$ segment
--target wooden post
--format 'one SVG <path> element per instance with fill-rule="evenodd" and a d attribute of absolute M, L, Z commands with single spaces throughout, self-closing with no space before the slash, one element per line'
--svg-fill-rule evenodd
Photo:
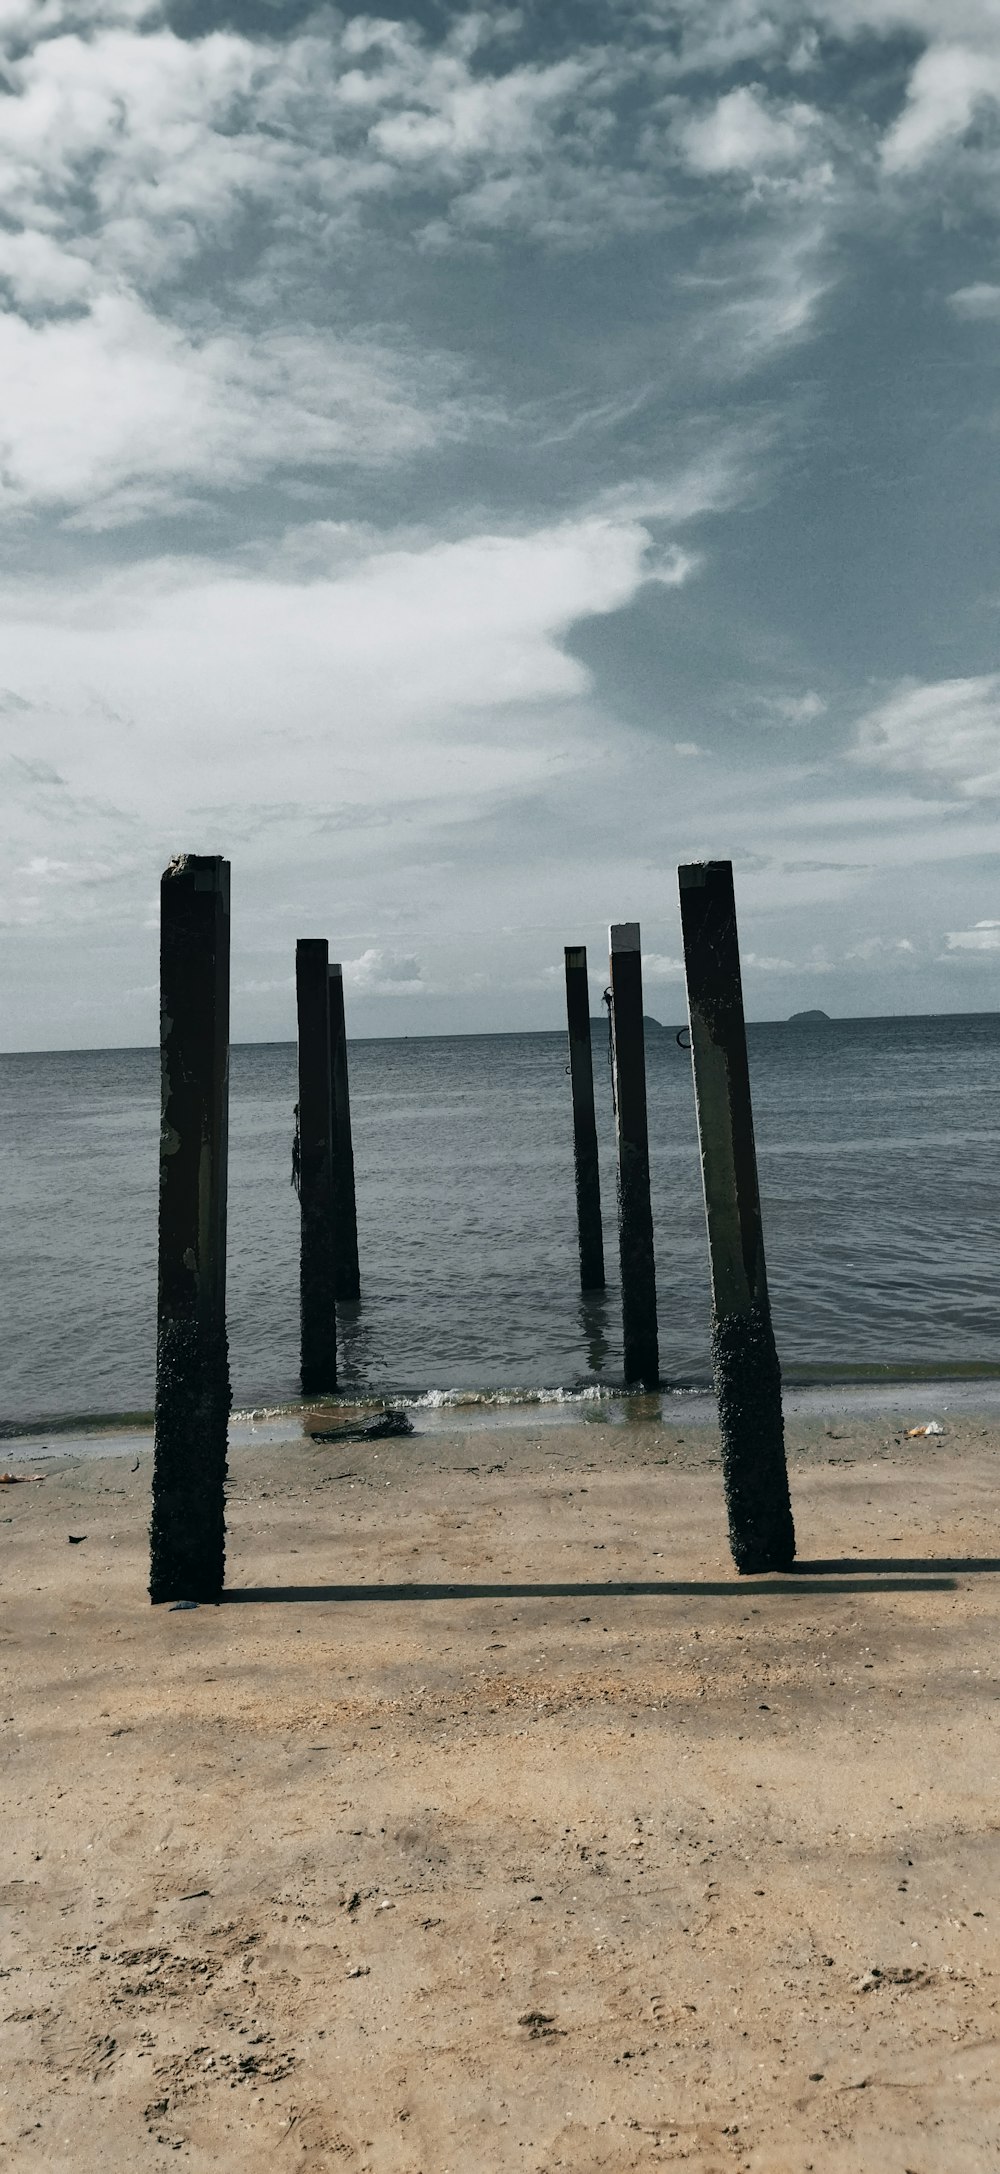
<path fill-rule="evenodd" d="M 336 1279 L 331 1122 L 332 1116 L 327 940 L 300 938 L 295 949 L 298 1032 L 300 1257 L 301 1381 L 303 1395 L 323 1394 L 336 1388 Z"/>
<path fill-rule="evenodd" d="M 333 1167 L 333 1208 L 336 1262 L 335 1285 L 337 1300 L 353 1302 L 360 1298 L 360 1287 L 354 1167 L 351 1122 L 342 964 L 330 963 L 328 983 L 332 1111 L 331 1120 Z"/>
<path fill-rule="evenodd" d="M 771 1321 L 766 1278 L 743 1007 L 732 864 L 724 861 L 681 866 L 678 870 L 694 1082 L 698 1118 L 713 1297 L 712 1345 L 731 1548 L 738 1571 L 746 1573 L 788 1569 L 795 1557 L 795 1541 L 785 1458 L 780 1374 Z"/>
<path fill-rule="evenodd" d="M 653 1234 L 650 1195 L 640 940 L 638 923 L 616 924 L 609 930 L 613 1077 L 618 1165 L 618 1202 L 624 1345 L 625 1382 L 656 1389 L 659 1379 L 659 1366 Z"/>
<path fill-rule="evenodd" d="M 224 1583 L 227 1428 L 231 1402 L 225 1309 L 228 1110 L 230 872 L 229 861 L 213 856 L 181 855 L 172 860 L 161 878 L 161 1101 L 157 1345 L 149 1591 L 152 1601 L 218 1602 Z"/>
<path fill-rule="evenodd" d="M 605 1289 L 605 1275 L 592 1058 L 586 947 L 564 947 L 569 1050 L 574 1132 L 574 1155 L 581 1287 L 584 1292 Z"/>

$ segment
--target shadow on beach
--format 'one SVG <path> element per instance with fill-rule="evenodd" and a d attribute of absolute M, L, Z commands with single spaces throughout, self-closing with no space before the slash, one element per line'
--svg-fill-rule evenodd
<path fill-rule="evenodd" d="M 970 1563 L 892 1565 L 892 1570 L 927 1571 L 931 1576 L 894 1575 L 874 1577 L 868 1574 L 876 1565 L 860 1565 L 863 1575 L 818 1577 L 815 1573 L 827 1568 L 838 1572 L 852 1566 L 840 1564 L 802 1566 L 805 1574 L 736 1581 L 666 1580 L 647 1581 L 458 1583 L 336 1584 L 236 1587 L 223 1592 L 223 1603 L 270 1602 L 426 1602 L 460 1600 L 554 1598 L 610 1599 L 639 1597 L 744 1598 L 750 1593 L 758 1597 L 806 1597 L 863 1592 L 955 1590 L 956 1578 L 935 1573 L 953 1569 L 1000 1570 L 1000 1563 L 982 1561 Z"/>

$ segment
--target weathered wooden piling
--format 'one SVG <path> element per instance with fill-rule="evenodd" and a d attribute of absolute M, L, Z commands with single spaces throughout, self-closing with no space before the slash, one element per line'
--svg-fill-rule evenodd
<path fill-rule="evenodd" d="M 161 879 L 160 1047 L 161 1051 L 157 1343 L 149 1589 L 152 1602 L 218 1602 L 224 1583 L 227 1428 L 231 1402 L 225 1308 L 228 1115 L 230 872 L 229 861 L 213 856 L 180 855 L 170 862 Z"/>
<path fill-rule="evenodd" d="M 638 923 L 614 924 L 609 931 L 613 1078 L 618 1168 L 618 1202 L 625 1382 L 655 1390 L 659 1379 L 658 1334 L 648 1141 L 640 937 Z"/>
<path fill-rule="evenodd" d="M 336 1388 L 336 1246 L 334 1220 L 328 946 L 326 939 L 299 939 L 296 948 L 296 980 L 298 1035 L 298 1183 L 301 1225 L 300 1248 L 300 1362 L 303 1395 L 320 1395 Z"/>
<path fill-rule="evenodd" d="M 357 1301 L 360 1296 L 360 1282 L 354 1165 L 350 1105 L 343 975 L 341 963 L 330 963 L 328 983 L 331 1084 L 331 1120 L 333 1171 L 333 1208 L 336 1264 L 335 1273 L 336 1298 L 341 1301 Z"/>
<path fill-rule="evenodd" d="M 581 1288 L 584 1292 L 605 1289 L 605 1273 L 591 1040 L 590 1011 L 586 948 L 582 946 L 564 946 L 569 1053 L 574 1131 L 574 1156 Z"/>
<path fill-rule="evenodd" d="M 712 1346 L 731 1548 L 738 1571 L 747 1573 L 787 1569 L 795 1558 L 795 1541 L 785 1458 L 780 1372 L 772 1328 L 766 1278 L 731 862 L 720 861 L 680 866 L 678 871 L 692 1054 L 713 1293 Z"/>

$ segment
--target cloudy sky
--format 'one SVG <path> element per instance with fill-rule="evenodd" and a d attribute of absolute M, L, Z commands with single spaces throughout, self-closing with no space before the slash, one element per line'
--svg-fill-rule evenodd
<path fill-rule="evenodd" d="M 158 872 L 176 849 L 227 853 L 234 869 L 233 1037 L 292 1036 L 294 938 L 325 933 L 344 963 L 354 1032 L 401 1033 L 560 1024 L 562 944 L 586 940 L 600 991 L 608 919 L 641 919 L 649 1011 L 682 1017 L 675 863 L 722 855 L 735 861 L 749 1014 L 773 1018 L 815 1003 L 834 1013 L 995 1008 L 1000 964 L 1000 561 L 997 544 L 1000 425 L 1000 11 L 995 0 L 552 0 L 543 8 L 414 5 L 381 15 L 257 0 L 0 0 L 0 677 L 2 1046 L 17 1049 L 155 1040 Z"/>

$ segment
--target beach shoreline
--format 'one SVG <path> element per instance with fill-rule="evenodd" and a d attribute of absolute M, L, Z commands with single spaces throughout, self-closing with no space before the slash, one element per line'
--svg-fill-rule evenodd
<path fill-rule="evenodd" d="M 871 2174 L 948 2174 L 993 2163 L 999 2130 L 996 1692 L 1000 1561 L 995 1555 L 995 1413 L 961 1413 L 930 1439 L 831 1407 L 787 1426 L 800 1563 L 789 1577 L 737 1579 L 729 1559 L 714 1429 L 650 1423 L 430 1431 L 400 1440 L 236 1448 L 228 1488 L 227 1592 L 219 1608 L 151 1608 L 146 1594 L 150 1457 L 66 1457 L 0 1497 L 4 1602 L 4 2022 L 8 2061 L 0 2141 L 19 2170 L 272 2169 L 275 2164 L 409 2174 L 648 2170 L 682 2161 L 705 2174 Z"/>
<path fill-rule="evenodd" d="M 290 1441 L 311 1441 L 317 1432 L 362 1427 L 388 1410 L 405 1415 L 415 1435 L 590 1426 L 630 1427 L 663 1426 L 715 1427 L 717 1415 L 714 1394 L 702 1387 L 637 1393 L 611 1388 L 534 1390 L 432 1391 L 413 1396 L 376 1394 L 233 1410 L 229 1425 L 230 1450 L 275 1448 Z M 917 1425 L 939 1415 L 966 1417 L 981 1414 L 1000 1420 L 1000 1374 L 974 1373 L 939 1374 L 928 1371 L 884 1379 L 785 1382 L 782 1395 L 786 1425 L 830 1415 L 885 1421 L 887 1425 Z M 53 1419 L 0 1431 L 0 1463 L 14 1464 L 39 1458 L 150 1454 L 153 1446 L 152 1413 Z"/>

